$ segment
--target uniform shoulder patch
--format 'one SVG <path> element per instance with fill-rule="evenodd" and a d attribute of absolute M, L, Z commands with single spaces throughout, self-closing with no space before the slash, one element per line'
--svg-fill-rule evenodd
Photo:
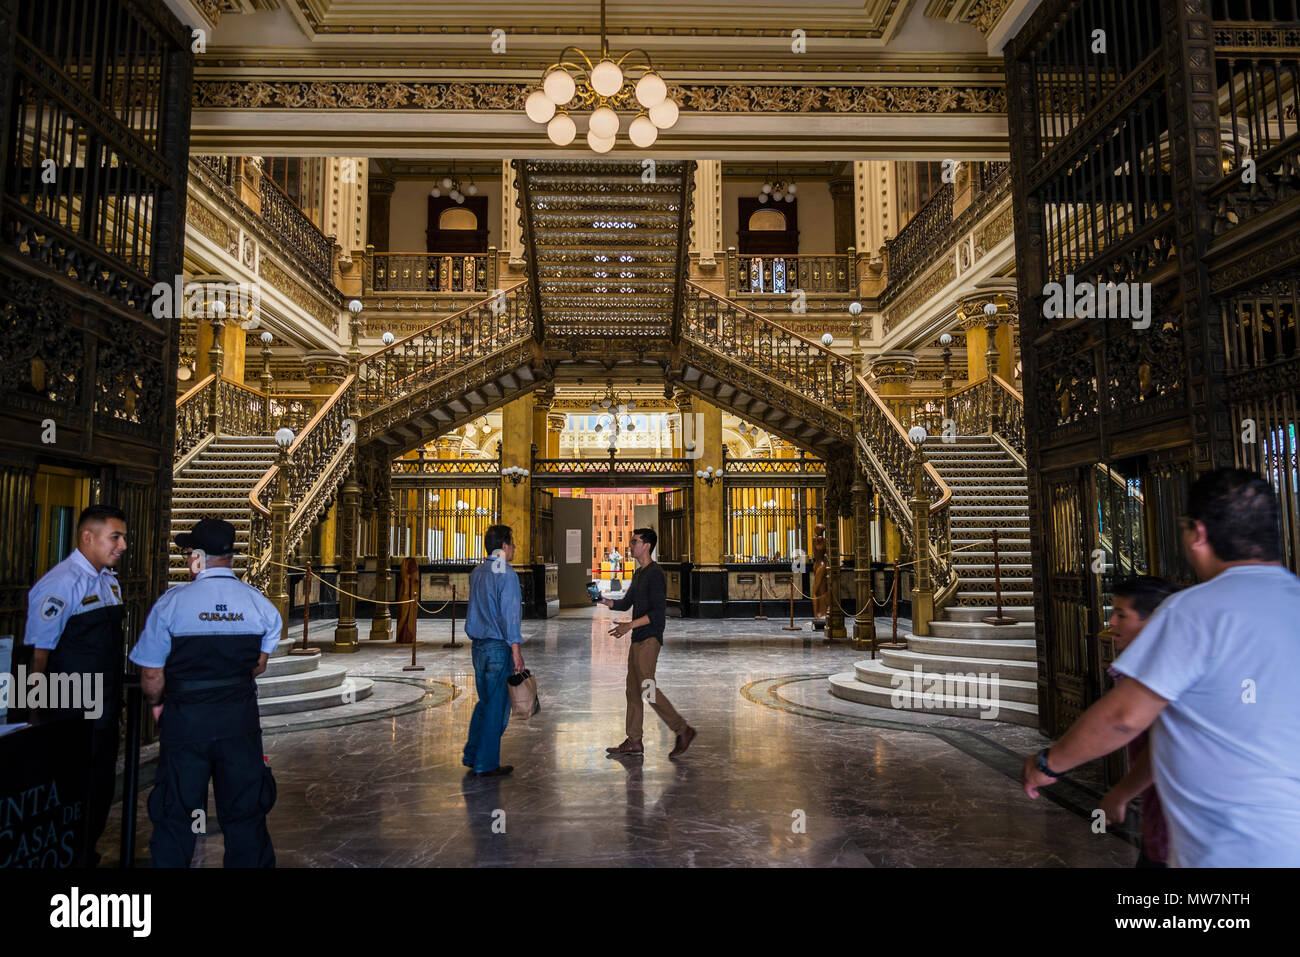
<path fill-rule="evenodd" d="M 120 602 L 121 598 L 119 590 L 118 585 L 114 583 L 110 583 L 110 588 L 115 598 Z"/>
<path fill-rule="evenodd" d="M 65 603 L 63 599 L 51 594 L 45 598 L 41 606 L 40 614 L 42 619 L 47 620 L 51 620 L 55 619 L 61 615 L 65 607 Z"/>

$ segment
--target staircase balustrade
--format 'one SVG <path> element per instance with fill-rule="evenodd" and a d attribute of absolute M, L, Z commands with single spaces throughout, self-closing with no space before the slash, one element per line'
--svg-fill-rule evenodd
<path fill-rule="evenodd" d="M 357 370 L 357 408 L 363 416 L 425 388 L 470 363 L 484 359 L 510 346 L 530 338 L 532 334 L 532 312 L 523 281 L 444 319 L 361 360 Z"/>
<path fill-rule="evenodd" d="M 212 407 L 214 375 L 208 375 L 193 386 L 177 400 L 176 405 L 174 465 L 179 465 L 211 434 L 210 421 Z"/>
<path fill-rule="evenodd" d="M 1025 450 L 1023 396 L 997 374 L 979 380 L 953 393 L 950 398 L 950 405 L 957 435 L 991 435 L 1000 439 L 1023 463 Z"/>
<path fill-rule="evenodd" d="M 874 478 L 886 509 L 906 540 L 915 547 L 915 523 L 911 508 L 915 487 L 913 466 L 915 449 L 904 428 L 881 397 L 858 375 L 856 382 L 855 408 L 861 412 L 857 420 L 859 459 Z M 922 466 L 920 490 L 930 503 L 927 533 L 931 574 L 935 587 L 935 609 L 956 592 L 957 578 L 949 552 L 951 548 L 950 504 L 953 493 L 928 461 Z"/>
<path fill-rule="evenodd" d="M 351 414 L 356 376 L 350 374 L 334 393 L 330 395 L 297 435 L 288 450 L 287 487 L 290 510 L 282 554 L 272 554 L 272 502 L 278 488 L 280 465 L 272 466 L 259 480 L 248 495 L 252 512 L 247 579 L 257 587 L 264 587 L 269 579 L 272 560 L 283 563 L 326 507 L 354 459 L 356 424 Z"/>
<path fill-rule="evenodd" d="M 809 399 L 846 416 L 853 400 L 853 366 L 849 360 L 750 310 L 712 292 L 688 280 L 683 323 L 681 328 L 682 336 L 732 361 L 762 374 Z"/>

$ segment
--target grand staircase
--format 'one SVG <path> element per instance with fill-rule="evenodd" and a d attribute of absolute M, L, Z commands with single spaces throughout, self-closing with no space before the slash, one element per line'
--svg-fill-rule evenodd
<path fill-rule="evenodd" d="M 249 493 L 275 462 L 279 450 L 270 436 L 218 435 L 174 475 L 169 548 L 168 587 L 190 581 L 186 558 L 173 544 L 177 535 L 189 531 L 200 518 L 217 518 L 230 522 L 236 529 L 235 572 L 242 577 L 247 572 L 251 523 Z"/>
<path fill-rule="evenodd" d="M 256 679 L 259 713 L 264 716 L 317 710 L 354 703 L 373 694 L 374 682 L 369 679 L 350 676 L 343 666 L 322 663 L 322 655 L 288 655 L 292 640 L 281 641 L 268 660 L 266 671 Z"/>
<path fill-rule="evenodd" d="M 1027 477 L 1024 468 L 991 435 L 959 436 L 953 443 L 926 442 L 926 454 L 952 493 L 950 505 L 952 564 L 958 582 L 953 604 L 942 609 L 926 635 L 906 634 L 906 649 L 881 649 L 880 657 L 856 662 L 853 671 L 830 676 L 830 691 L 838 697 L 870 705 L 968 717 L 986 716 L 1002 721 L 1037 727 L 1037 666 L 1029 540 Z M 1014 624 L 990 625 L 980 619 L 996 615 L 995 573 L 992 532 L 999 534 L 998 557 L 1001 572 L 1003 617 L 1015 619 Z"/>

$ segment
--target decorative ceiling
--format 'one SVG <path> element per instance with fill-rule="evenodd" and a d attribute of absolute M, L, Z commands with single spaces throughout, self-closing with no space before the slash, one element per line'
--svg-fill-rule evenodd
<path fill-rule="evenodd" d="M 196 58 L 191 147 L 198 152 L 498 159 L 532 155 L 589 157 L 581 135 L 572 147 L 556 149 L 522 113 L 524 99 L 566 44 L 599 51 L 599 4 L 594 1 L 521 4 L 482 0 L 471 4 L 409 0 L 165 0 L 187 23 L 208 23 L 205 51 Z M 664 159 L 707 158 L 743 161 L 757 153 L 783 160 L 997 158 L 1007 152 L 1003 60 L 988 53 L 987 28 L 1038 0 L 831 0 L 794 7 L 783 0 L 715 0 L 705 3 L 609 2 L 607 39 L 614 54 L 645 48 L 683 108 L 678 125 L 660 135 L 652 154 Z"/>

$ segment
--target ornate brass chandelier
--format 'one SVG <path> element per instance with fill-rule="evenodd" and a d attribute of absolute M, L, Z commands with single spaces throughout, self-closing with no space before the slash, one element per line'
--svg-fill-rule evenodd
<path fill-rule="evenodd" d="M 534 122 L 546 125 L 548 138 L 557 146 L 568 146 L 576 137 L 577 125 L 566 106 L 576 102 L 578 108 L 593 110 L 588 118 L 587 142 L 591 149 L 602 154 L 612 150 L 620 127 L 619 110 L 638 109 L 627 129 L 628 137 L 634 146 L 644 149 L 654 144 L 659 130 L 671 128 L 677 121 L 680 107 L 668 94 L 666 82 L 655 70 L 648 54 L 642 49 L 633 49 L 615 59 L 610 55 L 605 31 L 605 1 L 601 0 L 601 49 L 599 61 L 594 64 L 584 51 L 572 45 L 562 50 L 558 60 L 545 71 L 539 88 L 530 93 L 525 102 L 525 113 Z M 624 70 L 625 64 L 634 54 L 645 60 L 644 64 L 627 64 L 630 70 L 642 71 L 634 84 Z M 565 58 L 574 53 L 581 63 Z"/>
<path fill-rule="evenodd" d="M 617 392 L 613 389 L 612 380 L 607 380 L 605 395 L 590 404 L 590 412 L 600 415 L 594 430 L 598 434 L 605 433 L 608 437 L 609 447 L 612 452 L 616 447 L 619 436 L 625 432 L 630 434 L 636 431 L 635 420 L 631 413 L 635 412 L 637 405 L 630 392 Z"/>

